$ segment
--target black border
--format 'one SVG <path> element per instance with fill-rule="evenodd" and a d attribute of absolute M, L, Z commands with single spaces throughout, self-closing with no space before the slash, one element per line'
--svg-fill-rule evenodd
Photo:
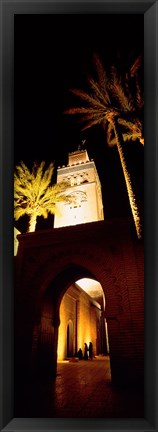
<path fill-rule="evenodd" d="M 45 0 L 29 1 L 0 0 L 0 53 L 1 57 L 0 66 L 0 186 L 0 301 L 0 410 L 0 431 L 24 431 L 37 430 L 44 431 L 48 430 L 57 431 L 72 430 L 83 431 L 92 430 L 99 431 L 103 430 L 110 431 L 158 431 L 158 418 L 156 409 L 158 405 L 157 394 L 158 388 L 157 359 L 158 359 L 156 342 L 157 328 L 157 314 L 158 316 L 156 285 L 158 280 L 157 276 L 156 261 L 158 257 L 156 221 L 158 216 L 156 199 L 158 171 L 156 144 L 158 111 L 157 103 L 158 99 L 158 87 L 157 83 L 158 69 L 157 55 L 158 51 L 158 0 L 124 1 L 103 0 L 102 2 L 74 2 Z M 63 13 L 67 14 L 78 13 L 144 13 L 145 35 L 145 155 L 145 324 L 145 419 L 139 419 L 28 419 L 13 418 L 14 387 L 13 360 L 13 319 L 14 315 L 13 300 L 13 206 L 13 172 L 14 116 L 14 18 L 15 13 Z"/>

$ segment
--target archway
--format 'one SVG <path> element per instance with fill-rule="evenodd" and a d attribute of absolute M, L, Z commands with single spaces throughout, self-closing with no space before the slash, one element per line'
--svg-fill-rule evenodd
<path fill-rule="evenodd" d="M 29 273 L 26 265 L 27 273 L 25 279 L 21 271 L 22 280 L 19 283 L 19 290 L 18 295 L 22 295 L 21 302 L 24 306 L 18 309 L 17 323 L 25 321 L 30 325 L 23 327 L 23 337 L 21 337 L 21 327 L 17 326 L 17 335 L 19 335 L 20 345 L 26 356 L 21 356 L 21 351 L 17 350 L 16 365 L 21 370 L 30 368 L 30 364 L 35 370 L 39 369 L 35 366 L 42 363 L 42 369 L 47 369 L 48 372 L 56 376 L 58 334 L 60 322 L 60 315 L 59 311 L 62 298 L 67 289 L 78 280 L 86 277 L 99 281 L 102 287 L 106 297 L 106 318 L 108 329 L 110 356 L 110 365 L 112 378 L 112 382 L 116 384 L 123 380 L 127 384 L 132 383 L 136 379 L 135 369 L 134 365 L 136 364 L 138 355 L 135 349 L 135 328 L 132 324 L 132 313 L 130 306 L 129 292 L 124 265 L 121 254 L 112 256 L 105 249 L 103 257 L 103 249 L 97 253 L 97 260 L 96 257 L 96 248 L 90 254 L 87 243 L 84 248 L 72 249 L 66 253 L 56 256 L 56 261 L 49 253 L 49 258 L 44 262 L 42 257 L 42 266 L 36 259 L 34 271 Z M 23 293 L 26 293 L 26 299 L 25 304 L 23 301 Z M 141 333 L 141 327 L 137 327 L 137 333 Z M 28 266 L 32 265 L 31 258 L 28 262 Z M 138 364 L 139 374 L 140 376 L 140 368 Z M 38 360 L 43 357 L 42 362 Z M 49 364 L 49 368 L 45 366 Z"/>
<path fill-rule="evenodd" d="M 57 361 L 57 353 L 58 341 L 59 327 L 61 322 L 60 313 L 60 307 L 62 299 L 69 287 L 75 283 L 75 281 L 83 277 L 90 277 L 94 279 L 94 275 L 90 273 L 90 271 L 85 268 L 78 265 L 71 264 L 58 274 L 46 287 L 40 299 L 38 297 L 38 304 L 36 304 L 36 314 L 33 332 L 32 348 L 32 357 L 34 370 L 40 370 L 40 376 L 46 372 L 47 374 L 56 375 Z M 71 327 L 66 328 L 64 332 L 65 338 L 72 338 L 72 325 L 70 324 Z M 72 353 L 72 341 L 70 351 Z M 74 343 L 73 348 L 76 348 Z"/>
<path fill-rule="evenodd" d="M 81 348 L 83 353 L 85 340 L 89 346 L 89 341 L 93 341 L 93 349 L 94 355 L 109 355 L 109 346 L 107 336 L 107 326 L 105 310 L 105 295 L 101 285 L 91 273 L 86 269 L 79 266 L 71 265 L 65 271 L 60 273 L 57 277 L 48 287 L 42 302 L 39 332 L 40 349 L 34 357 L 38 357 L 37 365 L 40 365 L 40 375 L 47 373 L 56 375 L 57 367 L 57 360 L 62 360 L 74 356 L 77 351 Z M 74 305 L 74 317 L 70 314 L 65 314 L 66 308 L 64 305 L 64 317 L 61 311 L 63 298 L 68 295 L 69 289 L 74 290 L 74 286 L 78 292 L 82 293 L 81 298 L 80 295 L 73 299 Z M 97 292 L 92 298 L 85 290 L 86 302 L 89 297 L 89 305 L 86 310 L 85 305 L 81 307 L 82 303 L 83 290 L 80 285 L 85 280 L 90 281 L 100 286 L 100 293 Z M 72 312 L 73 308 L 69 304 L 69 308 Z M 87 321 L 87 312 L 90 318 Z M 33 346 L 35 349 L 35 341 L 33 341 Z M 38 358 L 42 355 L 42 361 Z M 64 319 L 65 321 L 64 326 L 62 320 Z M 78 322 L 76 319 L 78 315 Z M 36 338 L 37 341 L 37 333 Z"/>
<path fill-rule="evenodd" d="M 62 298 L 69 286 L 78 280 L 85 277 L 94 279 L 100 282 L 106 297 L 106 309 L 105 316 L 108 328 L 110 355 L 110 363 L 112 379 L 112 383 L 129 385 L 135 383 L 140 382 L 143 377 L 143 283 L 141 268 L 142 257 L 141 246 L 135 247 L 128 236 L 124 239 L 123 235 L 126 228 L 123 224 L 123 231 L 114 225 L 98 223 L 69 229 L 59 229 L 59 232 L 51 230 L 43 234 L 26 235 L 22 236 L 17 261 L 16 291 L 15 298 L 15 326 L 15 379 L 19 384 L 16 391 L 17 395 L 22 393 L 21 384 L 24 380 L 23 371 L 25 370 L 26 383 L 32 369 L 34 373 L 38 368 L 38 363 L 42 369 L 39 374 L 41 379 L 44 370 L 48 371 L 50 375 L 56 376 L 58 334 L 60 322 L 60 315 L 59 311 Z"/>

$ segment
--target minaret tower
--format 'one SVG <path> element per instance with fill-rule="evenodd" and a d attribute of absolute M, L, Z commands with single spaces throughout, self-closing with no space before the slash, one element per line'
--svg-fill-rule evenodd
<path fill-rule="evenodd" d="M 54 218 L 54 228 L 86 223 L 96 221 L 104 220 L 102 197 L 101 190 L 101 186 L 94 161 L 89 159 L 86 149 L 80 150 L 80 146 L 77 151 L 68 154 L 68 165 L 66 166 L 59 167 L 57 171 L 57 183 L 65 181 L 70 185 L 66 190 L 66 194 L 69 198 L 69 202 L 61 203 L 57 203 L 58 214 Z"/>

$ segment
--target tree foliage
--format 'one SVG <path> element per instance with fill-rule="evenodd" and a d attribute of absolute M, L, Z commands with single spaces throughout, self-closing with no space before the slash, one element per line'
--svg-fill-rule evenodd
<path fill-rule="evenodd" d="M 108 74 L 107 74 L 103 65 L 98 55 L 94 54 L 93 59 L 97 76 L 96 80 L 90 75 L 87 76 L 87 90 L 75 89 L 70 89 L 70 92 L 76 96 L 85 104 L 65 110 L 65 114 L 76 114 L 80 116 L 80 122 L 83 124 L 82 131 L 100 123 L 103 127 L 107 126 L 108 130 L 108 144 L 112 145 L 116 144 L 116 139 L 114 135 L 114 131 L 111 120 L 113 116 L 117 117 L 119 123 L 122 129 L 123 140 L 126 141 L 139 139 L 140 143 L 144 145 L 142 116 L 144 101 L 142 89 L 140 84 L 138 71 L 141 65 L 141 55 L 136 59 L 124 76 L 119 75 L 115 66 L 112 66 Z"/>
<path fill-rule="evenodd" d="M 21 217 L 25 215 L 29 215 L 29 224 L 28 231 L 34 231 L 36 226 L 37 216 L 42 216 L 43 218 L 47 218 L 49 213 L 54 214 L 57 212 L 56 205 L 57 202 L 65 201 L 66 197 L 65 193 L 66 183 L 62 183 L 51 185 L 54 168 L 53 162 L 46 168 L 44 160 L 39 165 L 35 161 L 31 170 L 22 162 L 15 167 L 14 178 L 14 217 L 16 221 Z"/>
<path fill-rule="evenodd" d="M 128 171 L 123 149 L 123 141 L 139 139 L 140 143 L 144 144 L 142 120 L 143 97 L 138 77 L 138 72 L 141 62 L 141 56 L 138 57 L 130 68 L 124 75 L 120 75 L 113 65 L 107 73 L 98 55 L 96 53 L 93 58 L 95 66 L 96 78 L 88 75 L 87 77 L 86 90 L 74 89 L 69 90 L 78 98 L 80 102 L 78 106 L 67 109 L 64 114 L 74 114 L 79 115 L 80 121 L 83 124 L 82 131 L 96 125 L 101 124 L 106 131 L 107 135 L 107 141 L 108 145 L 117 145 L 117 147 L 124 176 L 128 194 L 130 205 L 134 220 L 138 237 L 141 238 L 141 226 L 139 212 L 133 190 L 129 172 Z"/>

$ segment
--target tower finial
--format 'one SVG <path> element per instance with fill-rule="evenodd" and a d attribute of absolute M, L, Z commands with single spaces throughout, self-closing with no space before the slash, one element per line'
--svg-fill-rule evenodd
<path fill-rule="evenodd" d="M 82 139 L 81 143 L 82 141 L 82 147 L 84 147 L 86 142 L 86 139 Z"/>
<path fill-rule="evenodd" d="M 82 150 L 80 149 L 83 148 L 85 145 L 86 139 L 82 139 L 80 144 L 78 146 L 78 150 Z"/>

